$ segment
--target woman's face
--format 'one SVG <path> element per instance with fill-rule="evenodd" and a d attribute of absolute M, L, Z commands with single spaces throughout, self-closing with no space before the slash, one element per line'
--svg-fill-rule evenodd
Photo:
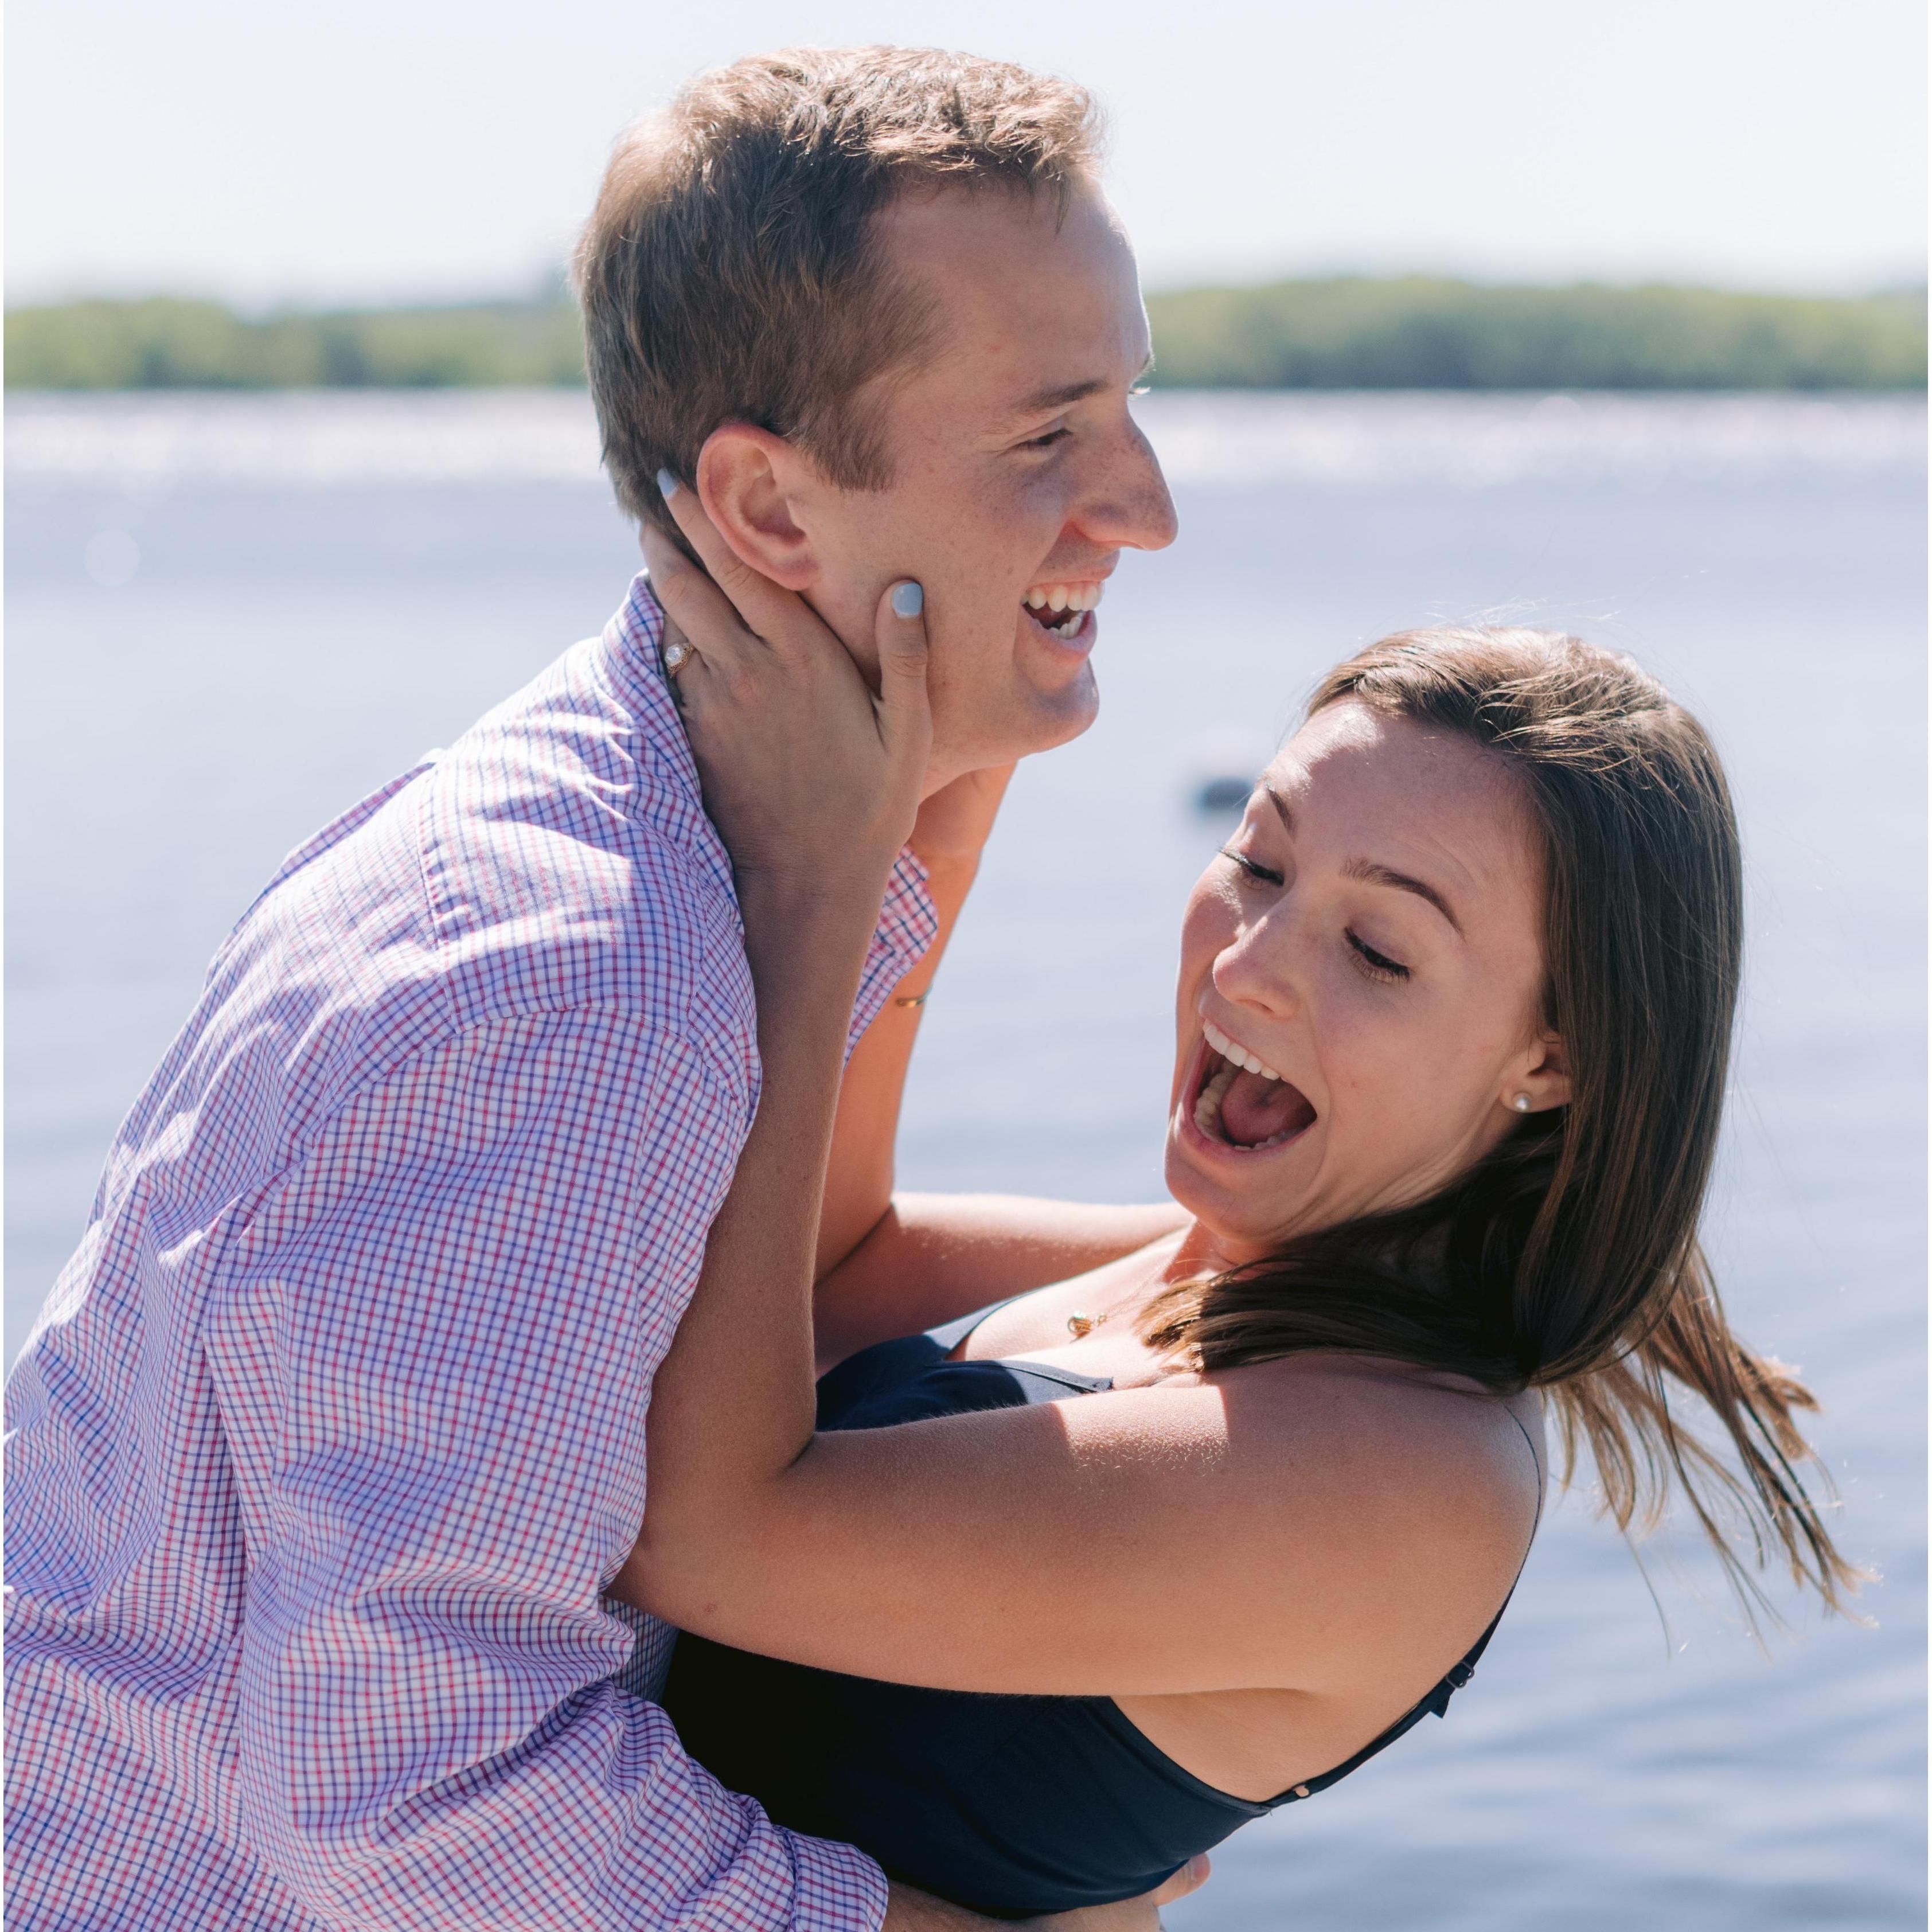
<path fill-rule="evenodd" d="M 1387 716 L 1351 700 L 1323 710 L 1289 742 L 1260 781 L 1240 828 L 1193 890 L 1184 922 L 1178 1004 L 1178 1050 L 1166 1171 L 1174 1197 L 1204 1223 L 1229 1264 L 1262 1257 L 1288 1235 L 1426 1198 L 1490 1150 L 1519 1119 L 1518 1096 L 1539 1112 L 1569 1097 L 1562 1045 L 1543 1024 L 1543 865 L 1530 808 L 1508 766 L 1467 739 Z"/>

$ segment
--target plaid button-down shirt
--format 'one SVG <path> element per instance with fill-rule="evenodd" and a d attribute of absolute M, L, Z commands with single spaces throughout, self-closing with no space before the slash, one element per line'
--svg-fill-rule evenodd
<path fill-rule="evenodd" d="M 293 854 L 217 954 L 200 1003 L 115 1142 L 89 1225 L 9 1384 L 9 1917 L 23 1932 L 357 1928 L 624 1932 L 646 1927 L 862 1932 L 883 1916 L 884 1882 L 860 1853 L 784 1832 L 689 1760 L 655 1703 L 670 1634 L 601 1597 L 643 1518 L 646 1404 L 751 1122 L 758 1081 L 753 1000 L 726 853 L 703 812 L 694 764 L 656 664 L 661 616 L 641 578 L 613 622 L 436 756 L 366 800 Z M 852 1024 L 855 1038 L 934 931 L 922 874 L 908 856 L 893 877 Z"/>

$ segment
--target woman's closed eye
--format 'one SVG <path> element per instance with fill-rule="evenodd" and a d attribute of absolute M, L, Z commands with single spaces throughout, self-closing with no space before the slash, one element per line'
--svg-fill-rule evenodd
<path fill-rule="evenodd" d="M 1220 855 L 1230 861 L 1248 877 L 1278 886 L 1285 883 L 1285 875 L 1280 872 L 1264 866 L 1247 855 L 1232 848 L 1223 848 Z"/>
<path fill-rule="evenodd" d="M 1411 969 L 1369 945 L 1351 929 L 1345 932 L 1347 941 L 1366 976 L 1384 983 L 1392 983 L 1408 979 Z"/>

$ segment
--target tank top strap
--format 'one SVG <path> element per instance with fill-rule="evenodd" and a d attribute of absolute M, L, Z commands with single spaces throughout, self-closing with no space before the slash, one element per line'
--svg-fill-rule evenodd
<path fill-rule="evenodd" d="M 976 1311 L 923 1331 L 926 1336 L 948 1354 L 986 1319 L 1034 1291 L 1024 1291 L 986 1306 Z"/>

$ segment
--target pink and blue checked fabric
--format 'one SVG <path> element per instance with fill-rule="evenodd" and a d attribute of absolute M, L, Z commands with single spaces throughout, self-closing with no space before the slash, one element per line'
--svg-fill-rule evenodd
<path fill-rule="evenodd" d="M 9 1906 L 21 1932 L 318 1932 L 318 1928 L 857 1932 L 880 1921 L 884 1882 L 860 1853 L 784 1832 L 689 1760 L 655 1703 L 670 1634 L 601 1598 L 643 1518 L 649 1396 L 750 1123 L 758 1082 L 752 998 L 726 854 L 702 811 L 695 767 L 656 664 L 661 617 L 641 578 L 613 622 L 436 756 L 360 804 L 292 855 L 216 956 L 199 1004 L 116 1139 L 88 1228 L 9 1384 Z M 853 1022 L 855 1038 L 934 930 L 922 874 L 908 856 L 893 877 Z"/>

